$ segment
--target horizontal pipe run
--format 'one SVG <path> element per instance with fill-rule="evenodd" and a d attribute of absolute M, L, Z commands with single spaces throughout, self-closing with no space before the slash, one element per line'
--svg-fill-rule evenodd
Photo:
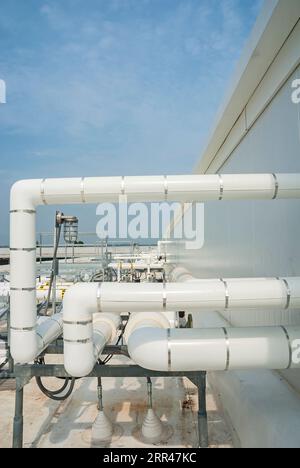
<path fill-rule="evenodd" d="M 160 327 L 152 328 L 141 327 L 133 331 L 128 339 L 128 351 L 131 358 L 135 363 L 144 368 L 155 371 L 182 371 L 186 372 L 195 371 L 217 371 L 263 369 L 278 370 L 300 368 L 300 327 L 270 327 L 203 329 L 195 329 L 167 330 Z"/>
<path fill-rule="evenodd" d="M 254 199 L 300 198 L 300 174 L 227 174 L 223 175 L 190 175 L 168 176 L 111 177 L 60 179 L 26 180 L 18 182 L 13 186 L 11 196 L 11 214 L 35 214 L 37 205 L 74 204 L 109 202 L 118 202 L 120 196 L 127 196 L 128 201 L 173 201 L 184 202 L 217 200 Z"/>
<path fill-rule="evenodd" d="M 278 279 L 274 278 L 224 279 L 218 279 L 200 280 L 181 283 L 113 283 L 85 284 L 77 285 L 78 296 L 89 296 L 94 303 L 97 296 L 96 311 L 101 312 L 119 313 L 128 312 L 161 312 L 186 310 L 190 311 L 235 309 L 270 309 L 275 310 L 296 309 L 300 308 L 300 277 Z"/>
<path fill-rule="evenodd" d="M 64 300 L 64 320 L 74 320 L 74 307 L 79 309 L 77 321 L 86 322 L 92 330 L 92 314 L 103 312 L 117 314 L 128 312 L 171 312 L 181 310 L 187 311 L 237 309 L 254 309 L 261 308 L 274 310 L 295 309 L 300 308 L 300 278 L 269 279 L 260 278 L 258 279 L 226 279 L 187 281 L 183 283 L 139 283 L 135 284 L 115 283 L 80 283 L 70 288 L 66 293 Z M 29 362 L 35 358 L 40 352 L 40 345 L 38 336 L 35 329 L 35 307 L 33 307 L 32 316 L 32 322 L 26 322 L 27 327 L 20 327 L 23 322 L 12 323 L 11 332 L 11 345 L 16 347 L 20 353 L 15 360 L 20 363 Z M 22 292 L 24 299 L 31 299 L 30 293 Z M 87 336 L 80 336 L 81 341 L 91 339 L 91 334 Z M 85 343 L 91 356 L 95 354 L 91 352 L 92 348 L 88 343 Z M 100 348 L 106 345 L 105 340 L 101 340 Z M 98 341 L 102 333 L 98 332 Z M 36 339 L 36 346 L 31 345 Z"/>

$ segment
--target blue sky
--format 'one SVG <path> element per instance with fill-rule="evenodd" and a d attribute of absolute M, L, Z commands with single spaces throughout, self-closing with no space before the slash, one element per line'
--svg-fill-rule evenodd
<path fill-rule="evenodd" d="M 0 0 L 0 79 L 5 79 L 7 86 L 7 104 L 0 106 L 0 243 L 8 243 L 8 205 L 10 185 L 17 179 L 24 178 L 64 177 L 98 175 L 178 174 L 191 172 L 198 158 L 237 61 L 262 4 L 262 0 L 8 0 Z M 95 209 L 91 207 L 83 211 L 76 209 L 82 220 L 81 229 L 95 230 Z M 52 225 L 48 218 L 54 211 L 49 208 L 40 213 L 38 229 L 48 230 Z"/>

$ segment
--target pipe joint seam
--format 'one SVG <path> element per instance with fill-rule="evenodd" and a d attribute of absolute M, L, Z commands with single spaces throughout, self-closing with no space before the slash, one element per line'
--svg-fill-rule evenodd
<path fill-rule="evenodd" d="M 223 200 L 224 192 L 224 184 L 223 180 L 222 175 L 219 174 L 218 177 L 219 175 L 220 188 L 219 201 L 222 201 Z"/>

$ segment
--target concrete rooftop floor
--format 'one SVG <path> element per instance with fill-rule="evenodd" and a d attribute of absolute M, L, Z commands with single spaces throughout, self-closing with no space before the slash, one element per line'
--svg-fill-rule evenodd
<path fill-rule="evenodd" d="M 63 403 L 51 401 L 40 392 L 34 379 L 25 387 L 24 412 L 24 448 L 54 448 L 91 447 L 91 427 L 97 415 L 97 404 L 96 379 L 85 378 L 77 382 L 73 396 Z M 153 382 L 154 407 L 157 414 L 168 427 L 171 436 L 168 441 L 164 441 L 155 447 L 192 448 L 197 447 L 198 434 L 197 429 L 197 389 L 191 382 L 184 378 L 155 378 Z M 142 422 L 147 410 L 147 392 L 146 379 L 128 378 L 104 378 L 103 383 L 105 412 L 117 426 L 117 434 L 108 446 L 114 448 L 124 448 L 153 447 L 142 442 L 137 435 L 137 428 Z M 208 409 L 210 446 L 216 448 L 229 448 L 233 447 L 231 432 L 217 398 L 208 387 L 207 403 Z M 7 448 L 11 447 L 14 409 L 14 381 L 0 382 L 0 448 Z M 48 378 L 43 381 L 49 387 L 53 389 L 62 384 L 54 379 Z M 117 358 L 111 362 L 117 363 L 124 362 L 125 358 Z M 56 357 L 56 362 L 62 357 Z"/>

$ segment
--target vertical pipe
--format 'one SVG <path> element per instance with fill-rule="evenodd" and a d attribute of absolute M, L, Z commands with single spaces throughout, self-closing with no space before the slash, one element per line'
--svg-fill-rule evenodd
<path fill-rule="evenodd" d="M 19 383 L 17 378 L 16 392 L 15 395 L 15 411 L 13 427 L 13 448 L 23 448 L 23 406 L 24 388 Z"/>
<path fill-rule="evenodd" d="M 11 203 L 10 224 L 10 259 L 11 263 L 10 268 L 10 339 L 11 353 L 15 362 L 21 363 L 30 362 L 35 358 L 37 350 L 36 321 L 36 228 L 36 212 L 32 203 L 28 201 L 24 195 L 18 196 L 18 200 Z"/>

